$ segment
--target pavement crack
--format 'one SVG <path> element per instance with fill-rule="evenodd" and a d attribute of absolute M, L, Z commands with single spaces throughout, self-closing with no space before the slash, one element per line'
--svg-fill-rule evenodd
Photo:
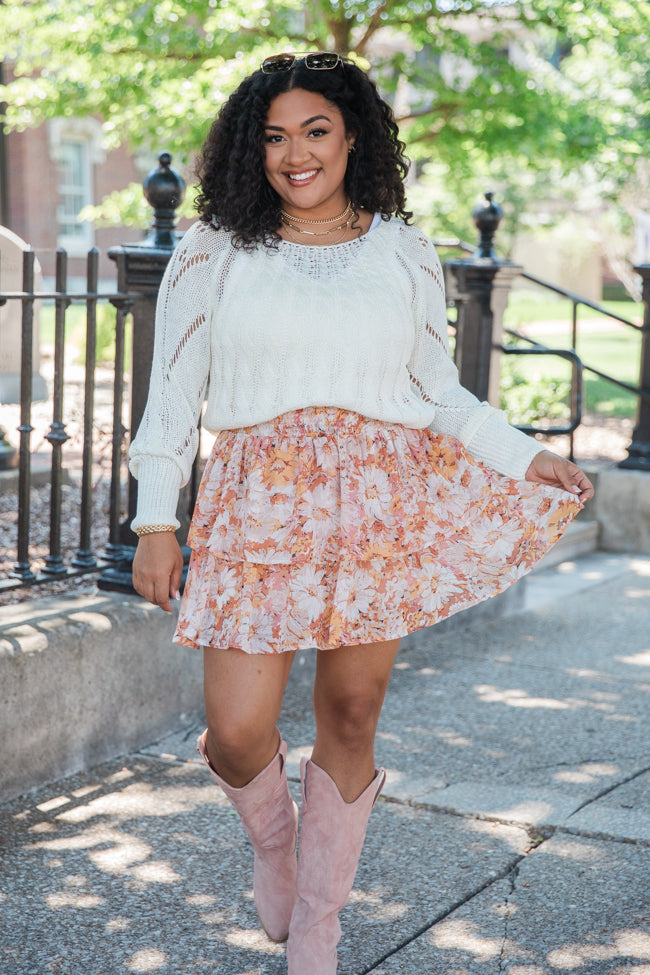
<path fill-rule="evenodd" d="M 611 785 L 604 788 L 595 795 L 587 799 L 572 811 L 567 818 L 568 820 L 589 805 L 599 800 L 608 794 L 614 791 L 620 787 L 634 780 L 644 774 L 650 771 L 650 765 L 633 773 L 629 776 Z"/>
<path fill-rule="evenodd" d="M 504 923 L 503 938 L 498 960 L 498 972 L 501 973 L 505 971 L 504 967 L 509 934 L 509 924 L 511 909 L 510 904 L 510 900 L 516 889 L 516 884 L 519 873 L 519 862 L 513 864 L 509 873 L 506 877 L 510 882 L 510 887 L 504 899 L 503 912 Z"/>
<path fill-rule="evenodd" d="M 452 914 L 459 908 L 496 883 L 507 878 L 511 879 L 511 894 L 513 890 L 520 863 L 526 858 L 527 853 L 518 856 L 509 863 L 502 871 L 489 877 L 484 883 L 456 901 L 443 911 L 427 921 L 411 934 L 405 938 L 365 968 L 359 971 L 358 975 L 367 975 L 380 967 L 383 963 L 415 941 L 436 925 Z"/>

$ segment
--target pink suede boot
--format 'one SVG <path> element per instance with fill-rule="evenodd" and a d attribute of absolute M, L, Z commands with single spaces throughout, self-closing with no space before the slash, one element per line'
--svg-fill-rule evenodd
<path fill-rule="evenodd" d="M 296 896 L 296 853 L 298 822 L 298 809 L 289 792 L 286 773 L 286 742 L 281 740 L 277 753 L 268 765 L 246 786 L 239 788 L 232 787 L 218 776 L 208 760 L 205 742 L 207 731 L 197 738 L 197 748 L 214 778 L 237 811 L 254 848 L 254 900 L 262 926 L 271 940 L 281 942 L 287 939 L 290 920 Z"/>
<path fill-rule="evenodd" d="M 353 884 L 370 814 L 385 781 L 384 769 L 377 769 L 375 778 L 357 800 L 348 804 L 343 800 L 335 783 L 327 773 L 310 761 L 303 759 L 301 765 L 302 799 L 302 821 L 298 863 L 297 898 L 290 923 L 287 957 L 289 975 L 335 975 L 337 968 L 337 946 L 341 933 L 338 913 L 346 903 Z"/>

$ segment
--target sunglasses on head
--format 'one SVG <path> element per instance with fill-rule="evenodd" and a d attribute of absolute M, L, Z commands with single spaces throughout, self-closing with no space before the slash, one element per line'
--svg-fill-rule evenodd
<path fill-rule="evenodd" d="M 340 55 L 334 52 L 315 52 L 302 55 L 298 55 L 291 53 L 283 53 L 267 57 L 261 64 L 261 71 L 268 74 L 285 72 L 291 70 L 298 61 L 302 61 L 308 69 L 318 71 L 335 69 L 342 61 Z"/>

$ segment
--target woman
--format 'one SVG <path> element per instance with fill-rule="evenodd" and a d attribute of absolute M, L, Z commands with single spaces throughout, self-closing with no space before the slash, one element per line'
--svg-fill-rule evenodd
<path fill-rule="evenodd" d="M 526 570 L 556 541 L 593 489 L 582 471 L 507 425 L 502 415 L 461 388 L 449 351 L 441 267 L 432 244 L 408 223 L 403 184 L 407 167 L 391 111 L 362 70 L 334 53 L 273 56 L 241 84 L 223 107 L 205 143 L 200 165 L 199 221 L 186 233 L 171 260 L 160 291 L 148 408 L 131 449 L 131 468 L 139 483 L 134 584 L 141 594 L 170 613 L 170 597 L 179 598 L 182 560 L 175 534 L 178 489 L 188 479 L 197 444 L 197 422 L 207 389 L 206 428 L 219 433 L 200 488 L 188 542 L 193 552 L 175 640 L 203 649 L 207 726 L 197 746 L 214 777 L 236 807 L 255 850 L 254 896 L 262 924 L 272 939 L 285 940 L 290 975 L 333 975 L 336 971 L 340 911 L 350 893 L 371 809 L 385 781 L 374 761 L 374 735 L 400 637 L 502 590 Z M 286 785 L 286 746 L 276 730 L 282 698 L 296 648 L 319 647 L 314 697 L 317 736 L 310 761 L 302 761 L 302 821 L 299 857 L 296 864 L 297 810 Z"/>

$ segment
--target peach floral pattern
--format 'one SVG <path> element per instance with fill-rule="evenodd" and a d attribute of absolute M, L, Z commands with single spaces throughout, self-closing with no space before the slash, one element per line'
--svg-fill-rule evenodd
<path fill-rule="evenodd" d="M 237 647 L 253 655 L 313 647 L 322 649 L 390 640 L 434 623 L 502 591 L 530 569 L 560 537 L 582 505 L 568 492 L 503 476 L 473 459 L 458 440 L 423 430 L 377 421 L 340 408 L 318 407 L 293 411 L 252 427 L 221 431 L 203 475 L 188 541 L 193 553 L 174 641 L 191 646 Z"/>

